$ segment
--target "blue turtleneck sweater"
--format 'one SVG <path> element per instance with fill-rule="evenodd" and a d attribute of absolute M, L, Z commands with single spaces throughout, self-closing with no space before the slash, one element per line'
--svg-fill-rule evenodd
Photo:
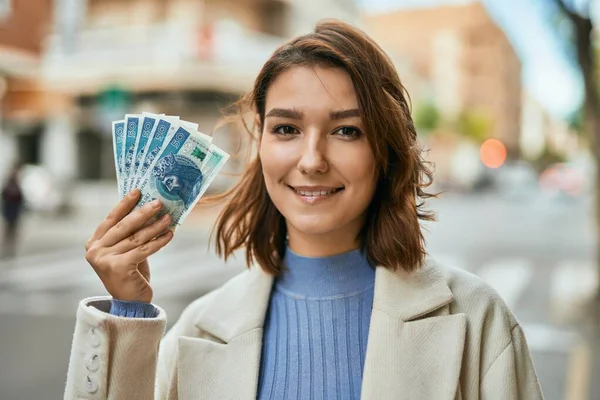
<path fill-rule="evenodd" d="M 370 319 L 373 303 L 375 271 L 361 251 L 355 250 L 335 256 L 314 258 L 300 256 L 287 249 L 283 263 L 286 271 L 275 281 L 264 326 L 262 353 L 257 399 L 359 399 L 360 395 Z M 111 314 L 127 317 L 154 317 L 157 311 L 151 304 L 113 300 Z"/>
<path fill-rule="evenodd" d="M 275 282 L 270 300 L 269 309 L 265 320 L 258 394 L 259 399 L 359 399 L 366 351 L 367 339 L 374 294 L 374 269 L 359 250 L 329 257 L 311 258 L 299 256 L 288 249 L 284 258 L 285 273 Z"/>

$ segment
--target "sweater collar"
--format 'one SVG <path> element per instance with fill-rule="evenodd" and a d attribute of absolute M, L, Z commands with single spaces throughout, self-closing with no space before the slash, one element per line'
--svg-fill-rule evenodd
<path fill-rule="evenodd" d="M 283 259 L 284 270 L 281 276 L 277 279 L 276 288 L 291 295 L 306 298 L 346 297 L 358 293 L 373 287 L 375 276 L 375 269 L 369 262 L 365 254 L 359 249 L 354 250 L 340 254 L 326 257 L 307 257 L 299 255 L 287 248 Z"/>

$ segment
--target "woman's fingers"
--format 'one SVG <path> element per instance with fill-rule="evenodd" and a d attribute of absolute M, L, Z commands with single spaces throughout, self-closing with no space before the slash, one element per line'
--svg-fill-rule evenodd
<path fill-rule="evenodd" d="M 172 231 L 169 231 L 148 242 L 138 247 L 131 250 L 123 255 L 124 259 L 126 259 L 128 263 L 138 264 L 145 260 L 150 256 L 156 253 L 170 242 L 174 235 Z"/>
<path fill-rule="evenodd" d="M 159 219 L 150 225 L 132 234 L 124 240 L 120 241 L 109 250 L 114 254 L 124 254 L 150 241 L 165 231 L 169 227 L 171 219 L 169 215 L 165 214 Z"/>
<path fill-rule="evenodd" d="M 147 222 L 159 212 L 162 206 L 159 200 L 155 200 L 134 211 L 121 220 L 115 225 L 109 229 L 100 241 L 103 247 L 111 247 L 138 231 Z"/>
<path fill-rule="evenodd" d="M 173 237 L 173 232 L 168 231 L 171 217 L 167 215 L 157 221 L 150 222 L 158 214 L 162 207 L 160 201 L 156 200 L 136 210 L 134 208 L 139 199 L 140 194 L 139 190 L 134 190 L 118 203 L 108 216 L 99 226 L 92 237 L 86 244 L 86 259 L 99 277 L 107 290 L 114 299 L 148 302 L 152 300 L 153 292 L 149 284 L 150 272 L 147 258 L 168 244 Z"/>
<path fill-rule="evenodd" d="M 107 216 L 104 221 L 101 222 L 92 236 L 86 244 L 86 250 L 89 250 L 92 243 L 100 239 L 114 226 L 131 212 L 138 200 L 141 192 L 137 189 L 134 189 L 121 199 L 117 204 L 110 212 Z"/>

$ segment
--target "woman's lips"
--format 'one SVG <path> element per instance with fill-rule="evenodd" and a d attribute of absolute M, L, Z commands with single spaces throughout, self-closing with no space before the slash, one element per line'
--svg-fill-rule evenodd
<path fill-rule="evenodd" d="M 289 185 L 288 186 L 294 193 L 299 200 L 306 204 L 311 204 L 311 205 L 319 203 L 331 198 L 344 189 L 343 187 L 321 186 L 298 186 L 294 187 Z"/>

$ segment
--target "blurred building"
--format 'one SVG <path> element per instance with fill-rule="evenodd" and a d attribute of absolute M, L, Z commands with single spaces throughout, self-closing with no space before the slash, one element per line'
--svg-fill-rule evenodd
<path fill-rule="evenodd" d="M 36 135 L 31 145 L 40 157 L 26 157 L 27 162 L 41 164 L 59 181 L 115 179 L 110 121 L 121 118 L 126 113 L 150 111 L 176 115 L 199 124 L 202 131 L 210 132 L 220 116 L 219 110 L 250 88 L 259 69 L 276 47 L 292 36 L 312 30 L 320 18 L 338 18 L 353 22 L 358 19 L 358 7 L 353 0 L 320 0 L 318 8 L 313 1 L 292 0 L 57 0 L 44 2 L 39 0 L 15 0 L 13 9 L 43 25 L 36 36 L 27 39 L 36 60 L 35 81 L 42 81 L 45 96 L 52 94 L 51 106 L 38 116 L 31 102 L 21 107 L 21 119 L 36 126 Z M 215 143 L 234 153 L 237 143 L 231 131 L 223 130 L 215 136 Z M 26 31 L 38 31 L 34 24 L 21 22 Z M 226 167 L 235 169 L 240 166 L 234 158 Z"/>
<path fill-rule="evenodd" d="M 523 90 L 522 99 L 523 108 L 522 111 L 520 146 L 522 155 L 529 160 L 536 160 L 549 153 L 566 159 L 570 159 L 576 156 L 581 149 L 580 137 L 571 129 L 568 123 L 550 113 L 532 96 L 530 92 Z"/>
<path fill-rule="evenodd" d="M 39 77 L 39 67 L 42 50 L 42 44 L 52 22 L 52 2 L 48 0 L 13 0 L 11 1 L 0 1 L 0 180 L 17 157 L 28 163 L 40 163 L 42 155 L 38 146 L 44 120 L 49 111 L 49 105 L 60 102 L 44 90 L 43 85 Z"/>
<path fill-rule="evenodd" d="M 406 59 L 415 71 L 414 75 L 429 81 L 426 92 L 411 93 L 413 98 L 433 102 L 445 116 L 453 117 L 462 111 L 476 112 L 488 118 L 491 125 L 492 136 L 503 141 L 511 154 L 517 155 L 519 150 L 520 117 L 521 109 L 521 64 L 506 36 L 479 1 L 465 4 L 421 8 L 403 9 L 384 14 L 366 15 L 364 20 L 370 32 L 386 50 Z"/>

